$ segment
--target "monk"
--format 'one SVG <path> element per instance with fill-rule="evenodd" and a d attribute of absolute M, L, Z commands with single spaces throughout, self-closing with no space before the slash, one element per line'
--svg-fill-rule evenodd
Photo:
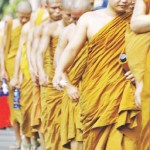
<path fill-rule="evenodd" d="M 72 40 L 64 51 L 55 72 L 54 82 L 58 85 L 63 78 L 64 73 L 66 73 L 68 68 L 73 62 L 78 54 L 84 46 L 87 41 L 88 43 L 88 58 L 86 62 L 87 66 L 82 76 L 82 80 L 81 85 L 82 89 L 80 99 L 81 115 L 81 119 L 83 126 L 83 138 L 84 144 L 83 149 L 94 150 L 122 150 L 120 149 L 129 150 L 135 150 L 138 137 L 139 130 L 138 125 L 138 115 L 140 112 L 139 108 L 136 106 L 134 98 L 134 86 L 130 80 L 126 80 L 122 67 L 119 63 L 119 57 L 124 49 L 125 45 L 125 33 L 130 16 L 126 11 L 131 3 L 131 0 L 121 0 L 119 1 L 109 0 L 107 8 L 100 10 L 86 13 L 82 15 L 78 22 L 76 32 Z"/>
<path fill-rule="evenodd" d="M 58 4 L 54 2 L 54 5 L 49 5 L 47 8 L 47 10 L 52 10 L 47 12 L 49 12 L 49 16 L 48 19 L 39 26 L 36 27 L 34 31 L 33 37 L 34 38 L 30 40 L 34 41 L 32 43 L 30 59 L 31 67 L 30 71 L 32 79 L 32 80 L 35 84 L 36 87 L 40 86 L 39 85 L 38 73 L 37 73 L 38 71 L 36 63 L 38 48 L 39 41 L 41 37 L 41 33 L 46 26 L 48 24 L 52 22 L 59 21 L 57 20 L 61 19 L 62 15 L 60 12 L 61 11 L 56 11 L 60 9 L 60 5 L 56 5 Z M 45 101 L 44 97 L 45 93 L 43 92 L 43 88 L 40 88 L 41 90 L 40 89 L 41 107 L 40 117 L 41 121 L 41 129 L 40 129 L 43 134 L 44 135 L 46 127 L 45 128 L 46 116 L 45 109 L 47 109 L 47 104 L 46 106 L 44 99 Z M 37 110 L 39 114 L 39 109 L 37 109 Z"/>
<path fill-rule="evenodd" d="M 82 51 L 78 56 L 71 68 L 70 67 L 68 71 L 69 73 L 68 75 L 71 81 L 68 81 L 68 83 L 66 86 L 66 90 L 64 94 L 62 99 L 61 116 L 61 137 L 62 145 L 67 148 L 71 148 L 71 150 L 82 150 L 82 127 L 80 121 L 80 111 L 78 103 L 78 96 L 76 99 L 74 95 L 78 94 L 79 92 L 77 88 L 79 86 L 80 76 L 84 70 L 85 67 L 84 58 L 85 60 L 88 53 L 83 50 Z M 90 10 L 90 1 L 86 1 L 78 0 L 72 3 L 71 12 L 71 16 L 73 19 L 73 23 L 63 29 L 62 34 L 60 35 L 58 44 L 56 50 L 54 60 L 55 64 L 55 68 L 57 65 L 64 50 L 73 37 L 76 30 L 76 28 L 77 22 L 80 16 L 87 11 Z M 67 81 L 67 76 L 66 79 Z"/>
<path fill-rule="evenodd" d="M 59 20 L 53 23 L 50 23 L 46 24 L 41 35 L 41 37 L 40 42 L 36 43 L 40 45 L 38 46 L 37 59 L 37 65 L 39 77 L 39 82 L 41 86 L 42 95 L 41 96 L 43 102 L 42 107 L 43 111 L 42 115 L 44 124 L 43 123 L 45 132 L 44 130 L 45 135 L 46 149 L 50 149 L 55 150 L 60 149 L 62 148 L 61 144 L 60 135 L 60 124 L 61 104 L 62 92 L 59 92 L 53 88 L 52 83 L 52 79 L 54 74 L 53 59 L 58 40 L 58 38 L 62 31 L 64 27 L 72 23 L 71 13 L 70 11 L 71 3 L 66 0 L 62 1 L 62 4 L 59 0 L 53 1 L 55 0 L 51 0 L 48 2 L 49 12 L 51 15 L 51 19 L 53 16 L 53 20 Z M 60 20 L 61 15 L 62 15 L 63 19 Z M 63 8 L 63 13 L 62 10 L 62 6 Z M 57 109 L 54 108 L 57 107 Z M 57 15 L 54 14 L 56 13 Z"/>
<path fill-rule="evenodd" d="M 18 18 L 13 20 L 12 22 L 8 22 L 7 24 L 6 31 L 4 39 L 8 39 L 7 40 L 3 42 L 3 46 L 0 49 L 1 71 L 1 78 L 5 78 L 8 82 L 10 81 L 13 75 L 14 68 L 14 64 L 15 58 L 19 44 L 20 37 L 22 26 L 23 25 L 29 20 L 31 13 L 31 7 L 28 1 L 22 1 L 18 4 L 17 8 Z M 20 148 L 21 144 L 20 127 L 21 122 L 21 117 L 20 110 L 18 110 L 13 108 L 13 91 L 10 90 L 9 96 L 11 115 L 11 121 L 13 126 L 15 130 L 16 136 L 16 144 L 13 146 L 16 148 Z"/>
<path fill-rule="evenodd" d="M 142 110 L 142 129 L 140 138 L 139 143 L 140 150 L 149 150 L 150 148 L 150 77 L 150 48 L 149 50 L 150 44 L 150 30 L 149 26 L 150 24 L 149 20 L 150 16 L 149 17 L 150 9 L 150 1 L 148 0 L 137 0 L 135 5 L 135 9 L 132 17 L 131 24 L 131 28 L 135 33 L 131 32 L 132 36 L 129 35 L 129 40 L 132 42 L 127 45 L 128 56 L 128 60 L 130 63 L 131 71 L 137 76 L 135 76 L 138 83 L 139 83 L 138 87 L 136 87 L 136 98 L 138 106 L 141 106 Z M 134 46 L 131 46 L 132 43 L 134 43 Z M 133 58 L 132 60 L 133 56 L 134 54 L 134 60 Z"/>
<path fill-rule="evenodd" d="M 22 127 L 23 125 L 23 132 L 25 136 L 26 134 L 26 139 L 27 143 L 23 145 L 25 146 L 24 147 L 30 148 L 32 145 L 32 150 L 33 148 L 36 149 L 39 145 L 40 144 L 36 141 L 36 137 L 34 137 L 32 138 L 32 133 L 40 132 L 39 133 L 41 142 L 41 146 L 43 150 L 44 148 L 44 144 L 43 137 L 40 130 L 41 125 L 40 112 L 40 92 L 38 87 L 35 87 L 31 81 L 31 78 L 29 70 L 30 70 L 30 63 L 27 63 L 27 59 L 26 52 L 27 50 L 28 60 L 30 59 L 30 55 L 31 45 L 30 41 L 32 37 L 32 30 L 34 30 L 34 28 L 45 21 L 48 17 L 48 12 L 43 8 L 42 8 L 38 10 L 37 11 L 36 13 L 32 15 L 30 22 L 25 25 L 22 30 L 20 45 L 20 47 L 18 51 L 18 54 L 16 58 L 16 65 L 13 78 L 12 78 L 11 82 L 11 86 L 14 87 L 18 86 L 19 78 L 19 70 L 21 69 L 25 78 L 23 78 L 24 84 L 21 85 L 21 94 L 24 98 L 22 101 L 22 107 L 27 109 L 21 109 L 23 115 L 22 116 L 22 117 L 24 121 Z M 31 145 L 30 139 L 31 137 L 32 139 L 32 143 Z M 31 86 L 30 91 L 25 90 L 30 88 Z M 30 34 L 28 34 L 28 31 L 31 30 Z M 28 108 L 26 105 L 28 102 Z M 29 123 L 26 125 L 27 121 Z M 28 45 L 28 49 L 27 47 L 26 45 Z M 28 93 L 28 94 L 26 93 L 27 91 Z M 29 41 L 28 39 L 29 36 Z M 22 57 L 21 55 L 22 52 Z M 20 64 L 21 62 L 21 66 Z M 30 102 L 29 100 L 30 98 Z"/>

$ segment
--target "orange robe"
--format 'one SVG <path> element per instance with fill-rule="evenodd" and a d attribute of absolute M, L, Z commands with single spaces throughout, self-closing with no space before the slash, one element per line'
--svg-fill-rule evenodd
<path fill-rule="evenodd" d="M 39 130 L 41 127 L 41 102 L 40 91 L 40 87 L 38 87 L 34 86 L 33 89 L 33 95 L 32 97 L 33 103 L 31 115 L 31 125 L 33 130 L 31 131 L 39 131 Z M 43 22 L 42 18 L 44 14 L 44 10 L 42 9 L 40 9 L 37 14 L 36 22 L 36 26 L 39 26 L 42 22 L 43 24 Z"/>
<path fill-rule="evenodd" d="M 150 49 L 149 49 L 146 60 L 146 64 L 144 76 L 144 82 L 142 95 L 141 100 L 142 98 L 142 129 L 140 141 L 140 150 L 149 150 L 150 148 Z M 145 0 L 147 9 L 147 13 L 149 13 L 150 11 L 150 0 Z M 146 40 L 145 38 L 144 40 Z"/>
<path fill-rule="evenodd" d="M 10 81 L 13 76 L 14 70 L 15 59 L 19 44 L 20 37 L 22 26 L 20 25 L 18 26 L 14 29 L 12 29 L 12 22 L 8 22 L 7 39 L 7 41 L 5 47 L 5 58 L 6 70 L 8 74 L 9 80 Z M 14 122 L 14 121 L 17 122 L 21 123 L 22 122 L 21 117 L 21 115 L 20 110 L 14 109 L 13 106 L 13 92 L 11 89 L 9 92 L 9 98 L 8 96 L 10 105 L 11 118 L 11 121 Z"/>
<path fill-rule="evenodd" d="M 56 38 L 52 38 L 50 45 L 50 52 L 49 49 L 48 49 L 45 55 L 44 62 L 44 67 L 46 72 L 49 76 L 49 80 L 50 82 L 48 86 L 49 87 L 41 87 L 42 94 L 43 108 L 42 106 L 43 112 L 42 110 L 43 115 L 41 115 L 46 117 L 44 119 L 43 117 L 44 123 L 44 133 L 45 139 L 46 149 L 57 150 L 61 150 L 62 146 L 61 144 L 60 133 L 60 123 L 61 107 L 63 92 L 60 92 L 55 89 L 52 84 L 52 80 L 54 75 L 54 71 L 53 62 L 54 55 L 58 40 L 58 37 L 54 37 Z"/>
<path fill-rule="evenodd" d="M 134 95 L 135 89 L 130 80 L 126 80 L 122 67 L 119 63 L 119 57 L 121 53 L 125 47 L 125 33 L 130 16 L 126 14 L 126 15 L 119 16 L 117 17 L 106 25 L 95 35 L 90 40 L 88 45 L 89 49 L 88 48 L 89 53 L 87 63 L 87 67 L 83 75 L 81 84 L 82 90 L 80 102 L 81 108 L 81 116 L 83 125 L 83 129 L 84 149 L 91 150 L 135 150 L 139 131 L 138 126 L 138 114 L 140 113 L 139 109 L 135 106 Z"/>
<path fill-rule="evenodd" d="M 32 100 L 33 94 L 32 96 L 33 92 L 32 93 L 33 89 L 33 85 L 30 75 L 28 64 L 26 53 L 26 44 L 24 43 L 22 48 L 21 65 L 21 71 L 23 75 L 23 81 L 21 85 L 20 91 L 21 95 L 20 98 L 21 96 L 20 106 L 21 104 L 21 113 L 22 121 L 21 128 L 23 135 L 25 135 L 27 137 L 31 137 L 33 136 L 32 132 L 31 121 L 31 115 L 33 102 Z"/>
<path fill-rule="evenodd" d="M 61 137 L 62 145 L 66 148 L 70 148 L 70 144 L 71 140 L 75 139 L 76 141 L 81 142 L 83 141 L 82 134 L 82 124 L 80 121 L 80 110 L 81 112 L 80 106 L 80 102 L 76 102 L 71 100 L 68 95 L 66 91 L 65 91 L 62 99 L 61 118 Z M 67 69 L 69 80 L 70 78 L 71 83 L 75 86 L 80 90 L 80 82 L 82 79 L 82 75 L 86 67 L 86 62 L 88 54 L 88 48 L 86 45 L 80 52 L 74 62 L 69 69 L 68 71 Z"/>

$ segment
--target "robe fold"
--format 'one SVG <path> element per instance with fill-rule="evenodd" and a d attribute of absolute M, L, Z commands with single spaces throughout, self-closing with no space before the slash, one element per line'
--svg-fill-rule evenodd
<path fill-rule="evenodd" d="M 21 71 L 23 75 L 23 81 L 21 85 L 20 91 L 21 95 L 20 98 L 21 96 L 20 106 L 21 104 L 21 112 L 22 122 L 21 127 L 23 135 L 25 135 L 27 137 L 31 137 L 33 136 L 32 132 L 31 121 L 31 115 L 33 102 L 32 97 L 33 99 L 33 91 L 32 93 L 33 89 L 33 85 L 30 75 L 28 63 L 27 59 L 26 50 L 26 45 L 24 42 L 22 49 L 21 64 L 20 68 L 21 66 Z"/>
<path fill-rule="evenodd" d="M 45 100 L 44 100 L 45 105 L 47 105 L 47 107 L 45 111 L 46 118 L 45 131 L 45 137 L 46 149 L 49 150 L 61 150 L 62 148 L 60 135 L 60 131 L 61 113 L 61 107 L 63 92 L 60 92 L 55 89 L 52 84 L 52 81 L 54 74 L 53 60 L 55 51 L 58 41 L 58 37 L 54 37 L 56 38 L 52 38 L 50 45 L 50 51 L 47 52 L 49 56 L 49 59 L 47 56 L 47 61 L 45 58 L 44 61 L 44 67 L 46 72 L 49 76 L 49 80 L 50 82 L 48 86 L 48 87 L 45 88 L 44 92 L 45 94 L 43 95 Z"/>
<path fill-rule="evenodd" d="M 141 101 L 142 107 L 142 128 L 140 140 L 139 147 L 140 145 L 140 150 L 149 150 L 150 148 L 150 49 L 148 49 L 148 52 L 146 60 L 146 65 L 144 75 L 143 86 L 143 90 L 141 98 L 143 100 Z M 149 14 L 150 12 L 150 0 L 145 0 L 147 10 L 147 14 Z M 150 37 L 148 37 L 143 40 L 148 40 L 146 39 Z M 144 41 L 140 41 L 141 43 Z M 148 34 L 150 33 L 145 33 Z M 150 45 L 150 42 L 149 43 Z"/>
<path fill-rule="evenodd" d="M 5 65 L 7 73 L 8 73 L 9 81 L 11 80 L 14 72 L 14 67 L 16 54 L 18 49 L 20 38 L 22 27 L 22 25 L 17 26 L 16 28 L 12 29 L 12 22 L 8 22 L 7 27 L 8 27 L 7 30 L 7 39 L 5 47 Z M 9 98 L 8 96 L 10 106 L 11 120 L 11 122 L 17 122 L 21 123 L 22 122 L 21 117 L 21 115 L 20 110 L 16 109 L 13 108 L 13 91 L 11 90 L 9 90 Z"/>
<path fill-rule="evenodd" d="M 40 132 L 42 132 L 41 129 L 42 131 L 41 127 L 42 129 L 41 124 L 41 102 L 40 91 L 40 87 L 38 87 L 34 86 L 33 89 L 33 95 L 32 97 L 33 103 L 31 115 L 31 121 L 32 131 L 35 132 L 40 130 Z M 42 9 L 40 9 L 37 14 L 36 23 L 35 25 L 38 26 L 46 20 L 43 21 L 44 10 Z"/>
<path fill-rule="evenodd" d="M 87 67 L 83 75 L 83 79 L 81 83 L 82 89 L 81 97 L 80 101 L 81 109 L 81 115 L 83 126 L 83 131 L 84 149 L 91 150 L 122 150 L 120 149 L 129 150 L 135 150 L 139 131 L 138 120 L 138 116 L 140 113 L 139 107 L 138 109 L 135 104 L 134 97 L 135 88 L 132 84 L 130 80 L 126 80 L 122 67 L 119 62 L 119 57 L 125 47 L 125 32 L 130 18 L 130 14 L 125 14 L 115 18 L 106 25 L 96 34 L 90 40 L 88 46 L 88 51 L 89 51 L 87 63 Z"/>
<path fill-rule="evenodd" d="M 80 111 L 81 111 L 79 102 L 76 102 L 70 99 L 66 91 L 65 91 L 63 95 L 61 113 L 61 135 L 62 145 L 66 148 L 70 148 L 70 144 L 71 140 L 76 139 L 74 140 L 80 142 L 84 140 L 82 140 L 82 124 L 80 121 Z M 83 74 L 86 67 L 86 61 L 88 54 L 88 48 L 86 45 L 80 52 L 74 62 L 68 70 L 67 69 L 69 80 L 70 78 L 71 83 L 75 86 L 80 90 L 79 87 L 80 82 L 82 79 L 82 74 Z"/>

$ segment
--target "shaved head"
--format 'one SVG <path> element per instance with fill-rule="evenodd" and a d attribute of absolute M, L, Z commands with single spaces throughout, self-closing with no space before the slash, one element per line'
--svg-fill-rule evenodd
<path fill-rule="evenodd" d="M 91 9 L 91 5 L 90 0 L 75 0 L 77 1 L 73 1 L 71 9 L 71 15 L 75 24 L 76 24 L 81 15 L 90 10 Z"/>
<path fill-rule="evenodd" d="M 64 9 L 66 9 L 70 10 L 71 9 L 73 0 L 62 0 L 62 5 Z"/>
<path fill-rule="evenodd" d="M 58 3 L 62 3 L 62 0 L 47 0 L 48 5 L 49 4 Z"/>
<path fill-rule="evenodd" d="M 86 10 L 90 10 L 91 8 L 91 4 L 90 0 L 74 0 L 72 4 L 72 5 L 71 9 L 74 10 L 81 10 L 85 11 Z"/>
<path fill-rule="evenodd" d="M 28 1 L 22 1 L 18 3 L 17 7 L 17 11 L 23 13 L 31 13 L 32 12 L 32 8 L 30 2 Z"/>

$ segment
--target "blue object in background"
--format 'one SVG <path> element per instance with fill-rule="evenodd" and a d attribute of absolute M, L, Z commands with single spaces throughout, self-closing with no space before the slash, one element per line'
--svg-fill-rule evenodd
<path fill-rule="evenodd" d="M 2 88 L 1 86 L 2 90 L 2 96 L 8 96 L 9 95 L 9 91 L 6 79 L 2 79 Z"/>
<path fill-rule="evenodd" d="M 3 96 L 3 91 L 1 86 L 0 89 L 0 96 Z"/>
<path fill-rule="evenodd" d="M 16 109 L 20 109 L 20 89 L 18 88 L 17 87 L 14 91 L 14 108 Z"/>
<path fill-rule="evenodd" d="M 93 9 L 96 10 L 103 9 L 107 7 L 108 1 L 109 0 L 103 0 L 103 2 L 102 6 L 99 6 Z"/>

